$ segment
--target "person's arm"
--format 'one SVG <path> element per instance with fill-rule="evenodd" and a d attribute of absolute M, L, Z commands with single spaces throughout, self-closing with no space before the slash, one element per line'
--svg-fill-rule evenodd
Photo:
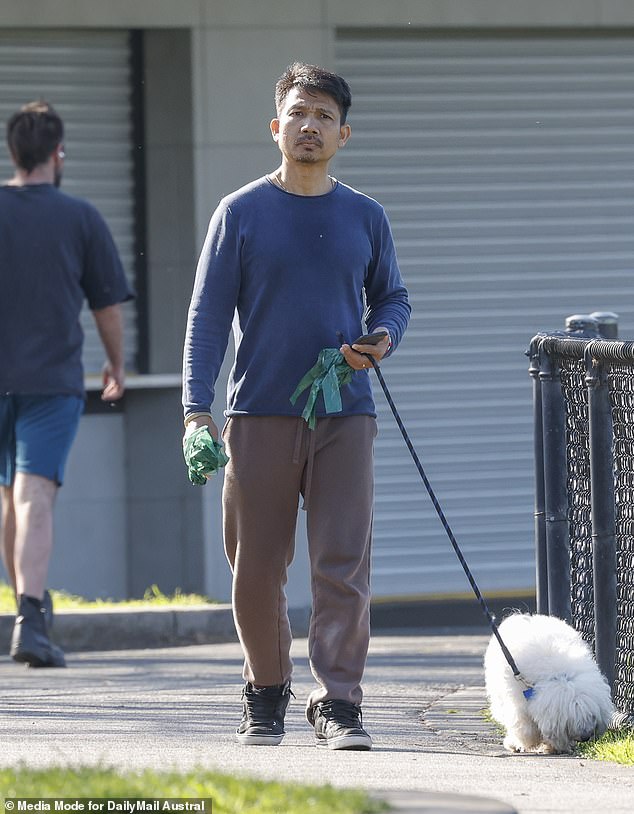
<path fill-rule="evenodd" d="M 349 365 L 355 369 L 367 368 L 369 364 L 367 355 L 371 356 L 377 361 L 389 356 L 398 345 L 408 325 L 411 311 L 407 291 L 401 276 L 390 226 L 386 215 L 381 208 L 379 221 L 375 224 L 372 238 L 374 250 L 374 257 L 366 279 L 365 287 L 367 306 L 365 319 L 369 333 L 386 331 L 388 335 L 377 344 L 360 346 L 344 344 L 340 349 Z"/>
<path fill-rule="evenodd" d="M 368 332 L 375 332 L 382 328 L 388 330 L 390 342 L 385 351 L 385 356 L 389 355 L 397 348 L 408 325 L 411 311 L 408 294 L 401 275 L 390 225 L 387 216 L 383 210 L 379 223 L 375 225 L 373 237 L 374 261 L 367 275 L 365 287 L 367 305 L 366 320 Z"/>
<path fill-rule="evenodd" d="M 93 310 L 93 314 L 101 341 L 104 347 L 107 359 L 103 369 L 103 389 L 101 398 L 105 401 L 116 401 L 123 396 L 125 388 L 124 347 L 122 310 L 119 303 L 102 309 Z"/>
<path fill-rule="evenodd" d="M 218 429 L 211 416 L 211 408 L 215 394 L 215 385 L 225 353 L 238 296 L 240 281 L 240 253 L 237 227 L 228 207 L 221 204 L 212 216 L 206 239 L 199 259 L 191 302 L 188 312 L 183 358 L 183 404 L 186 436 L 201 426 L 208 426 L 213 439 L 218 440 Z"/>
<path fill-rule="evenodd" d="M 121 305 L 134 297 L 125 275 L 121 260 L 111 233 L 103 217 L 92 204 L 84 202 L 82 211 L 85 221 L 84 267 L 81 279 L 81 285 L 93 316 L 106 354 L 106 361 L 103 368 L 103 383 L 102 400 L 115 401 L 122 397 L 125 389 L 123 318 Z"/>

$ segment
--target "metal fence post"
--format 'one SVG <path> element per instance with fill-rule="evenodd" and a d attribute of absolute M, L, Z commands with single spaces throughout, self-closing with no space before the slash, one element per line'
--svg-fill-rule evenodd
<path fill-rule="evenodd" d="M 540 382 L 539 341 L 533 341 L 529 350 L 529 373 L 533 382 L 533 424 L 534 466 L 535 478 L 534 521 L 535 548 L 536 564 L 536 613 L 548 615 L 549 611 L 548 600 L 548 567 L 546 535 L 544 470 L 544 447 L 541 381 Z"/>
<path fill-rule="evenodd" d="M 608 384 L 608 366 L 600 363 L 593 364 L 590 352 L 586 357 L 586 382 L 588 389 L 589 444 L 590 460 L 594 611 L 595 637 L 595 655 L 599 667 L 612 687 L 614 687 L 616 652 L 617 610 L 617 583 L 615 490 L 613 468 L 613 439 L 611 409 Z"/>
<path fill-rule="evenodd" d="M 565 407 L 558 365 L 541 346 L 539 359 L 542 406 L 546 545 L 548 568 L 548 608 L 550 614 L 571 622 L 570 562 L 567 475 L 565 416 Z"/>
<path fill-rule="evenodd" d="M 613 312 L 593 312 L 590 316 L 598 322 L 598 333 L 604 338 L 610 340 L 618 340 L 618 315 Z"/>

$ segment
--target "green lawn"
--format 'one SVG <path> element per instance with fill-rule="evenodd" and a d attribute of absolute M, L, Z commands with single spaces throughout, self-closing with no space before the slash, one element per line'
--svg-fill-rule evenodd
<path fill-rule="evenodd" d="M 82 597 L 73 595 L 63 591 L 51 590 L 55 609 L 88 609 L 105 610 L 112 607 L 121 608 L 129 607 L 186 606 L 205 604 L 214 604 L 214 600 L 202 595 L 192 594 L 184 594 L 178 589 L 171 595 L 164 594 L 157 586 L 153 585 L 145 591 L 144 599 L 122 601 L 109 599 L 88 600 Z M 0 583 L 0 613 L 15 613 L 16 607 L 15 600 L 12 588 L 7 583 Z"/>
<path fill-rule="evenodd" d="M 22 769 L 0 769 L 0 798 L 35 798 L 52 797 L 81 798 L 212 798 L 213 814 L 376 814 L 387 811 L 387 806 L 379 801 L 370 799 L 362 790 L 342 790 L 327 786 L 306 786 L 262 781 L 219 774 L 203 770 L 196 770 L 185 773 L 145 771 L 141 773 L 120 773 L 108 768 L 80 768 L 76 769 L 54 768 L 40 770 Z"/>
<path fill-rule="evenodd" d="M 624 728 L 614 731 L 609 731 L 597 740 L 579 744 L 578 753 L 583 757 L 629 765 L 634 765 L 634 729 L 628 728 Z"/>

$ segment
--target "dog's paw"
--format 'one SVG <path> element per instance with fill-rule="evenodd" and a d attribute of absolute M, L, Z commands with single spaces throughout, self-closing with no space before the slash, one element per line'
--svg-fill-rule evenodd
<path fill-rule="evenodd" d="M 544 742 L 536 746 L 535 750 L 534 750 L 536 754 L 540 754 L 547 755 L 557 754 L 557 751 L 553 745 L 547 742 Z"/>
<path fill-rule="evenodd" d="M 566 754 L 572 754 L 574 751 L 574 745 L 562 743 L 556 745 L 548 741 L 545 741 L 539 744 L 535 750 L 536 753 L 545 755 Z"/>
<path fill-rule="evenodd" d="M 521 753 L 526 751 L 524 745 L 518 740 L 515 737 L 507 735 L 504 739 L 503 744 L 504 748 L 508 751 L 516 753 Z"/>

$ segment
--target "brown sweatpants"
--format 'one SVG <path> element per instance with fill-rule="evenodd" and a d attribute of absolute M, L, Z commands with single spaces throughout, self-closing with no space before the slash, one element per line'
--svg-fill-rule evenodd
<path fill-rule="evenodd" d="M 359 704 L 362 697 L 361 683 L 369 641 L 369 581 L 373 496 L 373 444 L 376 433 L 376 420 L 368 415 L 318 419 L 315 431 L 310 431 L 302 418 L 239 416 L 228 419 L 223 435 L 230 461 L 226 468 L 223 498 L 225 551 L 233 572 L 233 607 L 236 626 L 245 657 L 244 679 L 265 686 L 283 683 L 291 678 L 292 666 L 290 655 L 291 636 L 285 592 L 287 569 L 293 558 L 300 496 L 304 496 L 312 586 L 312 611 L 309 635 L 310 666 L 319 686 L 308 698 L 308 707 L 324 699 L 342 699 Z"/>

